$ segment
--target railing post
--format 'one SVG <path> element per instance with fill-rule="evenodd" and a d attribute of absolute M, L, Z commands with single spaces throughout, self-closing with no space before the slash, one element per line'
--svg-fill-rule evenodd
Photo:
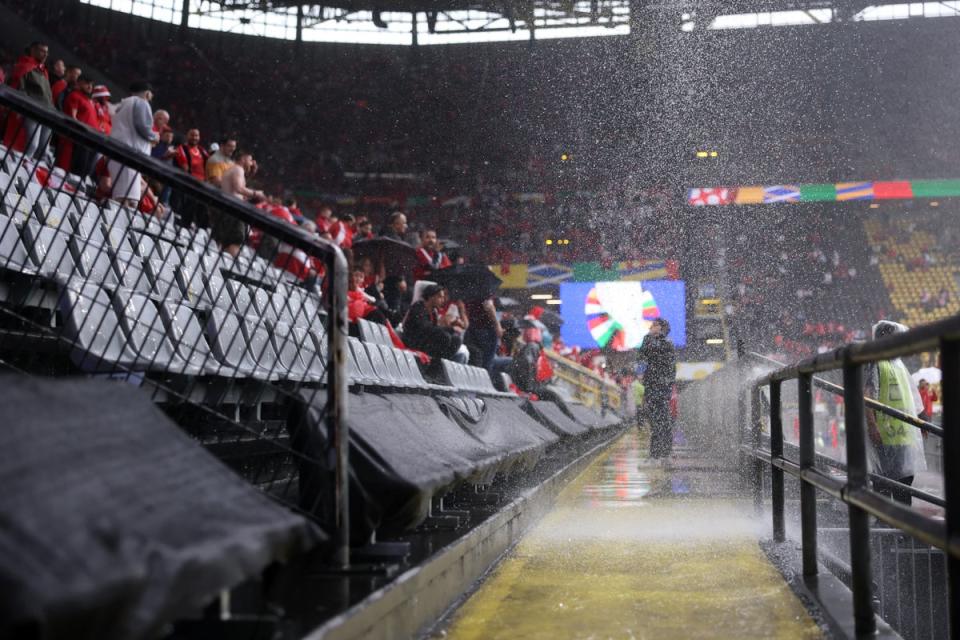
<path fill-rule="evenodd" d="M 816 489 L 812 484 L 801 480 L 800 485 L 801 519 L 801 533 L 803 568 L 803 576 L 814 576 L 818 574 L 817 551 L 817 504 Z M 799 443 L 799 464 L 802 472 L 815 467 L 815 456 L 812 395 L 812 376 L 808 374 L 801 374 L 798 379 Z"/>
<path fill-rule="evenodd" d="M 330 278 L 327 294 L 330 310 L 328 333 L 329 359 L 327 366 L 327 405 L 326 418 L 329 442 L 333 443 L 335 478 L 334 515 L 337 527 L 335 544 L 334 561 L 340 568 L 348 568 L 350 564 L 349 475 L 349 427 L 347 423 L 348 382 L 347 377 L 347 337 L 348 333 L 347 300 L 348 265 L 342 252 L 338 249 L 328 256 L 327 265 Z"/>
<path fill-rule="evenodd" d="M 750 413 L 751 435 L 751 445 L 754 451 L 758 451 L 761 446 L 762 424 L 760 402 L 760 386 L 758 385 L 750 388 Z M 763 505 L 763 490 L 764 462 L 755 456 L 753 462 L 753 472 L 754 506 L 757 514 L 762 513 Z"/>
<path fill-rule="evenodd" d="M 960 497 L 960 473 L 955 464 L 960 458 L 960 408 L 957 394 L 960 389 L 960 341 L 942 339 L 941 343 L 942 399 L 943 406 L 942 421 L 943 432 L 942 445 L 942 462 L 944 489 L 944 495 L 946 502 L 946 528 L 948 545 L 960 535 L 960 510 L 956 506 Z M 949 623 L 952 637 L 956 637 L 960 630 L 960 560 L 947 552 L 948 572 L 948 597 Z"/>
<path fill-rule="evenodd" d="M 774 465 L 771 469 L 771 499 L 773 538 L 775 542 L 783 542 L 785 538 L 784 506 L 785 502 L 784 489 L 784 473 L 782 469 Z M 775 381 L 770 384 L 770 442 L 771 460 L 775 461 L 781 459 L 783 455 L 783 435 L 781 409 L 781 381 Z"/>
<path fill-rule="evenodd" d="M 872 600 L 873 594 L 870 549 L 870 529 L 868 512 L 850 503 L 848 507 L 849 519 L 850 553 L 854 606 L 855 628 L 858 635 L 874 634 L 876 627 Z M 863 371 L 859 364 L 845 364 L 843 370 L 846 441 L 847 451 L 847 491 L 866 488 L 868 476 L 867 468 L 865 422 L 863 394 Z"/>

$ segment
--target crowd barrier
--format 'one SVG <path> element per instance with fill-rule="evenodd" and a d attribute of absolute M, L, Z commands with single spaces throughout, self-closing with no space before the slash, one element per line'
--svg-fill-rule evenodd
<path fill-rule="evenodd" d="M 595 372 L 546 348 L 544 352 L 549 360 L 554 372 L 552 383 L 566 392 L 565 395 L 588 407 L 598 409 L 602 407 L 614 412 L 619 412 L 622 404 L 622 397 L 620 388 L 614 383 L 601 377 Z"/>

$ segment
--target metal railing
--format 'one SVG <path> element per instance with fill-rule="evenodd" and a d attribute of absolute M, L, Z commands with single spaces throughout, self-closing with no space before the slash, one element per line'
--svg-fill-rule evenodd
<path fill-rule="evenodd" d="M 852 344 L 779 369 L 754 380 L 749 391 L 751 442 L 742 449 L 755 459 L 755 498 L 761 500 L 763 469 L 770 467 L 773 538 L 778 542 L 786 540 L 784 473 L 800 479 L 800 511 L 803 576 L 817 576 L 817 490 L 848 505 L 851 584 L 856 634 L 865 636 L 876 632 L 870 541 L 870 516 L 946 553 L 948 571 L 948 612 L 952 636 L 960 636 L 960 535 L 960 474 L 947 463 L 960 458 L 960 396 L 960 317 L 955 317 L 864 344 Z M 868 472 L 865 418 L 865 407 L 894 417 L 942 438 L 944 497 L 940 502 L 933 496 L 914 491 L 914 496 L 945 506 L 945 521 L 930 517 L 872 491 L 869 480 L 878 478 Z M 875 362 L 940 349 L 943 396 L 943 425 L 938 427 L 864 397 L 863 365 Z M 845 481 L 817 469 L 812 388 L 816 385 L 835 393 L 842 390 L 845 409 L 846 441 Z M 781 403 L 783 382 L 798 381 L 799 459 L 795 463 L 784 456 L 784 435 Z M 769 387 L 769 450 L 761 450 L 761 389 Z M 814 374 L 841 368 L 844 381 L 842 387 L 815 378 Z"/>
<path fill-rule="evenodd" d="M 0 132 L 9 144 L 0 149 L 0 368 L 35 375 L 91 375 L 112 377 L 143 387 L 181 426 L 242 475 L 288 506 L 320 520 L 334 538 L 333 562 L 342 567 L 349 565 L 349 529 L 347 391 L 347 261 L 338 247 L 178 169 L 167 160 L 159 161 L 39 103 L 6 86 L 0 86 Z M 297 449 L 284 417 L 285 406 L 311 397 L 325 398 L 326 457 L 318 460 Z M 329 473 L 331 491 L 322 497 L 324 504 L 302 504 L 295 468 L 302 464 L 316 465 Z M 50 133 L 57 148 L 57 170 L 45 153 Z M 160 206 L 168 197 L 181 217 L 189 212 L 192 223 Z M 230 248 L 227 227 L 241 236 Z M 256 252 L 249 244 L 256 236 L 260 241 Z"/>

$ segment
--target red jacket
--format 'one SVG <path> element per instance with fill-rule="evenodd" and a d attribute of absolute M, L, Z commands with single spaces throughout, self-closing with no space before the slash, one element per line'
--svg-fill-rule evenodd
<path fill-rule="evenodd" d="M 74 89 L 64 98 L 63 109 L 64 113 L 85 124 L 94 129 L 99 130 L 100 121 L 95 103 L 91 97 L 79 89 Z"/>
<path fill-rule="evenodd" d="M 445 253 L 435 251 L 431 252 L 423 247 L 419 247 L 416 252 L 416 256 L 418 264 L 414 271 L 414 276 L 416 280 L 426 279 L 433 271 L 451 267 L 452 263 Z"/>

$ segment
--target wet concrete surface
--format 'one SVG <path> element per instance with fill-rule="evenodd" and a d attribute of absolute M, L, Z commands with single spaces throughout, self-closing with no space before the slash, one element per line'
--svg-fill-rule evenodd
<path fill-rule="evenodd" d="M 616 442 L 561 493 L 554 509 L 532 530 L 459 608 L 431 634 L 461 640 L 479 638 L 818 638 L 822 632 L 758 545 L 765 526 L 753 516 L 751 503 L 736 497 L 734 473 L 709 468 L 680 450 L 667 468 L 649 464 L 641 437 L 632 429 Z"/>

